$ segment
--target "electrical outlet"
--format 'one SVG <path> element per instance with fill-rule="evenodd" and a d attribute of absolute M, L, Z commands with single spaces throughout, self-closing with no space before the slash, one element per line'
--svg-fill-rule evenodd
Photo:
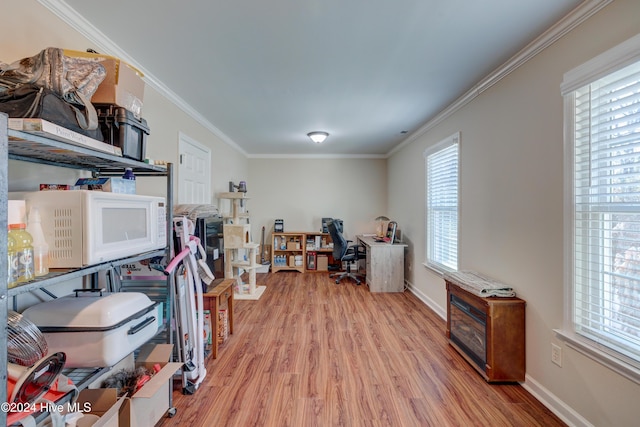
<path fill-rule="evenodd" d="M 555 364 L 561 367 L 562 365 L 562 351 L 561 347 L 553 343 L 551 345 L 551 361 Z"/>

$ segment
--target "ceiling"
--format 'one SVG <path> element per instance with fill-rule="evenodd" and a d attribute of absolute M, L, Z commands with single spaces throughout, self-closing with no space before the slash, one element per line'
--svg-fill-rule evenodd
<path fill-rule="evenodd" d="M 154 81 L 173 95 L 221 138 L 250 156 L 385 156 L 404 140 L 581 3 L 576 0 L 225 0 L 158 1 L 154 0 L 68 0 L 43 2 L 65 4 L 85 22 L 89 39 L 96 41 L 95 50 L 128 58 L 145 73 L 148 81 Z M 331 134 L 323 144 L 313 144 L 305 134 L 316 129 Z"/>

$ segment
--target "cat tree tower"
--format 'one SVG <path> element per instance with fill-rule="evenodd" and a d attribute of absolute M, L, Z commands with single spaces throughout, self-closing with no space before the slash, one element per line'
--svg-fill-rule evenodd
<path fill-rule="evenodd" d="M 266 288 L 265 286 L 256 286 L 256 271 L 261 266 L 257 261 L 259 244 L 251 241 L 251 227 L 249 223 L 249 216 L 244 207 L 245 203 L 248 199 L 245 186 L 240 187 L 246 191 L 233 192 L 224 192 L 217 195 L 218 199 L 230 199 L 230 212 L 223 215 L 224 254 L 225 258 L 225 278 L 235 278 L 237 284 L 234 291 L 234 299 L 258 300 Z M 248 283 L 244 283 L 241 277 L 244 270 L 248 273 Z M 232 190 L 232 182 L 229 186 Z"/>

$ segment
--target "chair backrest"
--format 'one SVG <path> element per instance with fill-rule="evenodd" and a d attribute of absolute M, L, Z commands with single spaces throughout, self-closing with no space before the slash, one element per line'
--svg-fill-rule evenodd
<path fill-rule="evenodd" d="M 336 222 L 332 219 L 327 222 L 327 227 L 333 243 L 333 258 L 341 260 L 346 252 L 348 247 L 347 242 L 345 238 L 342 233 L 338 230 Z"/>

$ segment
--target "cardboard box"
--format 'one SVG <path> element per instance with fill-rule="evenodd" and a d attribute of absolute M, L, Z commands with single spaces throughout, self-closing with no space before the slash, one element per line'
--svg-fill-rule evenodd
<path fill-rule="evenodd" d="M 208 346 L 212 345 L 212 326 L 211 315 L 210 310 L 203 310 L 204 320 L 203 319 L 204 339 L 205 345 L 209 345 Z M 198 313 L 197 311 L 196 314 Z"/>
<path fill-rule="evenodd" d="M 136 194 L 136 181 L 133 180 L 115 177 L 109 178 L 82 178 L 78 179 L 75 185 L 84 190 L 93 190 L 117 193 L 126 194 Z"/>
<path fill-rule="evenodd" d="M 271 245 L 266 244 L 262 246 L 262 252 L 261 254 L 259 249 L 256 254 L 256 262 L 257 264 L 261 264 L 263 260 L 263 257 L 265 262 L 270 262 L 271 260 Z"/>
<path fill-rule="evenodd" d="M 218 309 L 218 320 L 217 343 L 222 345 L 228 338 L 229 334 L 228 313 L 228 309 Z"/>
<path fill-rule="evenodd" d="M 326 255 L 317 255 L 317 264 L 316 262 L 317 267 L 317 271 L 328 271 L 328 256 Z"/>
<path fill-rule="evenodd" d="M 117 398 L 117 389 L 85 389 L 80 392 L 74 407 L 79 408 L 82 415 L 93 415 L 99 417 L 97 420 L 93 417 L 83 417 L 78 420 L 76 425 L 79 427 L 118 427 L 119 423 L 119 412 L 120 408 L 125 401 L 125 397 Z"/>
<path fill-rule="evenodd" d="M 165 415 L 169 408 L 170 398 L 172 391 L 172 378 L 175 372 L 182 367 L 182 363 L 169 362 L 173 349 L 173 344 L 147 344 L 141 348 L 135 365 L 144 367 L 151 371 L 156 363 L 163 367 L 161 371 L 157 373 L 139 390 L 131 398 L 126 398 L 119 412 L 119 427 L 153 427 Z"/>
<path fill-rule="evenodd" d="M 92 97 L 91 102 L 95 104 L 113 104 L 123 107 L 137 115 L 140 115 L 143 103 L 145 85 L 142 73 L 118 58 L 110 56 L 79 51 L 69 50 L 64 50 L 65 56 L 93 59 L 100 62 L 105 68 L 107 73 L 105 78 Z"/>
<path fill-rule="evenodd" d="M 45 184 L 41 183 L 39 186 L 39 190 L 42 191 L 53 191 L 66 190 L 70 190 L 75 189 L 75 186 L 73 186 L 66 184 Z"/>
<path fill-rule="evenodd" d="M 160 271 L 150 266 L 150 259 L 120 265 L 121 280 L 127 280 L 131 279 L 138 280 L 147 280 L 166 281 L 166 276 L 163 271 Z"/>
<path fill-rule="evenodd" d="M 300 242 L 296 241 L 288 241 L 286 245 L 287 250 L 300 250 Z"/>

